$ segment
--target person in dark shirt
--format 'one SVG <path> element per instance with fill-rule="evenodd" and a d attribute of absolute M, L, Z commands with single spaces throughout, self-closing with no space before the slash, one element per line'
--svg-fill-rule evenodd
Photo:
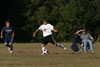
<path fill-rule="evenodd" d="M 5 38 L 4 39 L 4 44 L 8 47 L 8 51 L 9 49 L 10 53 L 13 53 L 13 45 L 12 45 L 14 37 L 14 31 L 13 27 L 10 26 L 10 22 L 8 21 L 7 20 L 5 24 L 7 25 L 4 27 L 3 28 L 1 31 L 1 39 Z M 4 35 L 3 36 L 3 34 L 4 34 Z"/>

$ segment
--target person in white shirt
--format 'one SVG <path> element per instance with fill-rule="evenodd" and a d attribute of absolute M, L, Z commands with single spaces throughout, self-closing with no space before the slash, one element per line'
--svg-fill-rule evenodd
<path fill-rule="evenodd" d="M 43 53 L 41 54 L 48 54 L 48 51 L 45 47 L 49 42 L 53 44 L 55 46 L 60 47 L 66 50 L 66 47 L 61 44 L 56 43 L 56 42 L 52 35 L 52 31 L 55 32 L 59 32 L 55 29 L 54 28 L 51 24 L 47 23 L 47 21 L 45 20 L 43 20 L 43 24 L 34 32 L 33 36 L 35 37 L 37 32 L 39 32 L 41 30 L 43 32 L 43 36 L 44 40 L 43 40 L 41 45 L 42 49 L 42 51 Z"/>

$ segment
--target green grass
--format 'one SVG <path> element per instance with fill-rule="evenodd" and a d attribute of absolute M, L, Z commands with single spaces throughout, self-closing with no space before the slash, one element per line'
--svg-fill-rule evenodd
<path fill-rule="evenodd" d="M 14 46 L 14 53 L 12 54 L 9 53 L 6 47 L 2 44 L 0 44 L 0 67 L 100 67 L 100 43 L 95 43 L 95 52 L 94 54 L 88 53 L 90 52 L 86 53 L 82 53 L 72 54 L 72 50 L 70 48 L 71 43 L 63 43 L 66 47 L 67 45 L 67 49 L 66 51 L 60 48 L 55 47 L 52 45 L 51 44 L 47 45 L 46 49 L 47 48 L 49 50 L 50 54 L 48 55 L 41 56 L 40 54 L 42 53 L 41 50 L 40 43 L 15 43 Z"/>

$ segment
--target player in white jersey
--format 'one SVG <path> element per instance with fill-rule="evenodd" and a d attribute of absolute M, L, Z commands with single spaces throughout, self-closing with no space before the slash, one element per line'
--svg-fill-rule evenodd
<path fill-rule="evenodd" d="M 48 54 L 48 51 L 45 47 L 49 42 L 53 44 L 55 46 L 60 47 L 64 49 L 66 49 L 66 47 L 61 44 L 56 43 L 56 42 L 52 35 L 52 31 L 55 32 L 59 32 L 55 29 L 54 28 L 51 24 L 47 23 L 47 21 L 45 20 L 43 20 L 43 24 L 34 32 L 33 36 L 35 37 L 37 32 L 39 32 L 41 30 L 43 32 L 43 36 L 44 40 L 43 40 L 41 45 L 42 49 L 42 51 L 43 53 L 41 54 Z"/>

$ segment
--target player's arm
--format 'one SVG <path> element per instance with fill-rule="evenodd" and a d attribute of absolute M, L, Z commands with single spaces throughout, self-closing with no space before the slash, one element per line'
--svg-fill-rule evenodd
<path fill-rule="evenodd" d="M 54 29 L 53 28 L 53 32 L 58 32 L 58 30 Z"/>
<path fill-rule="evenodd" d="M 3 32 L 1 32 L 1 40 L 3 37 Z"/>
<path fill-rule="evenodd" d="M 12 29 L 12 39 L 14 39 L 15 33 L 13 26 Z"/>
<path fill-rule="evenodd" d="M 55 29 L 53 25 L 50 25 L 52 31 L 57 33 L 59 31 Z"/>
<path fill-rule="evenodd" d="M 12 39 L 14 39 L 15 33 L 13 31 L 12 35 Z"/>
<path fill-rule="evenodd" d="M 1 40 L 3 37 L 3 33 L 5 30 L 5 26 L 1 31 Z"/>
<path fill-rule="evenodd" d="M 33 34 L 34 37 L 36 37 L 36 33 L 40 31 L 39 30 L 38 28 Z"/>

